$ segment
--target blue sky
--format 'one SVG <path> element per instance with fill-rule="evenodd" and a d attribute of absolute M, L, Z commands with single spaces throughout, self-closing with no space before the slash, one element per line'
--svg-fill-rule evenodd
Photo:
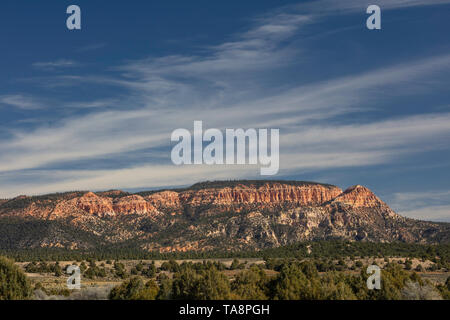
<path fill-rule="evenodd" d="M 450 0 L 331 1 L 327 0 L 309 1 L 49 1 L 3 0 L 0 12 L 0 35 L 3 45 L 0 56 L 0 198 L 71 190 L 140 189 L 187 185 L 200 181 L 218 179 L 260 178 L 258 168 L 250 166 L 173 166 L 170 160 L 170 133 L 177 128 L 192 128 L 194 120 L 202 120 L 205 128 L 280 128 L 280 173 L 270 178 L 309 180 L 335 184 L 344 189 L 355 184 L 366 185 L 402 215 L 429 220 L 450 221 L 450 40 Z M 80 5 L 82 12 L 82 31 L 68 31 L 65 25 L 66 9 L 71 4 Z M 382 30 L 369 31 L 366 26 L 368 4 L 378 4 L 382 11 Z"/>

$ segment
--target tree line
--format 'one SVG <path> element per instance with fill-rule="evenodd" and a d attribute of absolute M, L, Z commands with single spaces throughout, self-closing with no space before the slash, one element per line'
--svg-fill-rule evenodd
<path fill-rule="evenodd" d="M 64 261 L 73 260 L 80 261 L 92 258 L 98 260 L 112 259 L 117 260 L 150 260 L 189 259 L 230 258 L 261 258 L 265 259 L 276 258 L 331 258 L 335 259 L 343 257 L 399 257 L 429 259 L 427 260 L 438 259 L 441 264 L 450 264 L 450 244 L 419 244 L 398 242 L 388 243 L 361 242 L 338 240 L 324 240 L 322 241 L 308 241 L 290 245 L 257 250 L 222 251 L 218 250 L 208 251 L 198 251 L 163 253 L 138 249 L 135 245 L 119 248 L 104 247 L 93 250 L 71 250 L 59 248 L 38 248 L 17 250 L 13 249 L 0 249 L 0 255 L 6 256 L 17 261 Z"/>
<path fill-rule="evenodd" d="M 450 277 L 445 284 L 436 287 L 413 272 L 407 272 L 397 264 L 392 263 L 387 265 L 382 271 L 382 283 L 381 290 L 368 290 L 366 282 L 368 276 L 363 268 L 359 274 L 351 274 L 333 271 L 320 274 L 314 264 L 308 261 L 292 261 L 286 262 L 279 266 L 279 273 L 275 276 L 269 277 L 261 266 L 255 265 L 238 273 L 232 281 L 213 265 L 204 265 L 200 268 L 190 264 L 180 264 L 171 278 L 162 272 L 157 278 L 146 281 L 140 277 L 134 276 L 112 289 L 108 298 L 115 300 L 152 300 L 157 299 L 166 300 L 170 299 L 179 300 L 220 300 L 224 299 L 267 300 L 389 300 L 412 299 L 449 299 Z"/>
<path fill-rule="evenodd" d="M 381 284 L 381 290 L 369 290 L 366 285 L 367 275 L 364 267 L 356 274 L 332 271 L 320 273 L 313 262 L 307 261 L 292 260 L 283 262 L 277 265 L 278 273 L 269 277 L 261 265 L 253 265 L 248 269 L 239 272 L 230 280 L 220 269 L 222 265 L 211 262 L 196 263 L 186 262 L 179 264 L 174 261 L 167 262 L 166 268 L 174 272 L 170 276 L 164 272 L 160 272 L 157 277 L 146 280 L 140 276 L 131 276 L 110 291 L 108 299 L 117 300 L 151 300 L 156 299 L 167 300 L 171 299 L 198 300 L 242 299 L 251 300 L 387 300 L 410 299 L 450 299 L 450 277 L 446 280 L 445 284 L 434 286 L 414 272 L 408 272 L 395 263 L 389 263 L 382 269 Z M 33 288 L 28 278 L 12 261 L 0 256 L 0 300 L 10 300 L 33 299 Z M 124 266 L 119 262 L 114 262 L 114 270 L 119 273 L 124 270 Z M 46 265 L 51 269 L 55 267 Z"/>

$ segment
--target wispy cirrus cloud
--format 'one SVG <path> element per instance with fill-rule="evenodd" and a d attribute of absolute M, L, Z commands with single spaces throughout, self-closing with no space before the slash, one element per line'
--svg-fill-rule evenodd
<path fill-rule="evenodd" d="M 107 99 L 100 99 L 88 101 L 84 101 L 70 102 L 64 105 L 65 108 L 75 108 L 86 109 L 105 108 L 113 106 L 114 106 L 119 102 L 115 99 L 111 99 L 105 98 Z"/>
<path fill-rule="evenodd" d="M 106 45 L 106 43 L 94 43 L 96 44 L 92 44 L 84 46 L 83 46 L 77 49 L 77 52 L 87 52 L 97 50 L 105 47 Z"/>
<path fill-rule="evenodd" d="M 46 62 L 37 62 L 33 63 L 33 67 L 36 68 L 44 70 L 52 70 L 66 68 L 79 66 L 80 64 L 77 62 L 72 60 L 64 59 L 60 59 L 58 60 Z"/>
<path fill-rule="evenodd" d="M 25 110 L 31 110 L 40 109 L 43 107 L 42 103 L 32 98 L 25 95 L 19 94 L 15 94 L 13 95 L 0 95 L 0 108 L 2 104 L 3 105 Z"/>
<path fill-rule="evenodd" d="M 438 148 L 450 133 L 450 118 L 448 114 L 416 116 L 363 124 L 329 126 L 325 128 L 321 125 L 313 126 L 307 122 L 312 119 L 323 121 L 339 114 L 354 113 L 359 102 L 364 100 L 367 89 L 383 86 L 394 86 L 395 82 L 405 85 L 400 79 L 413 80 L 431 72 L 439 66 L 426 60 L 412 63 L 406 74 L 401 72 L 406 69 L 404 65 L 385 68 L 383 72 L 377 72 L 336 79 L 325 84 L 309 85 L 290 90 L 286 93 L 264 99 L 252 98 L 232 104 L 216 102 L 215 108 L 209 108 L 204 105 L 196 106 L 195 99 L 171 100 L 172 107 L 164 110 L 151 106 L 155 101 L 154 96 L 147 102 L 150 107 L 145 107 L 132 111 L 123 110 L 100 112 L 66 119 L 53 128 L 40 128 L 29 133 L 18 133 L 15 138 L 1 144 L 0 171 L 7 171 L 33 168 L 62 161 L 99 156 L 167 145 L 172 130 L 181 127 L 190 128 L 199 115 L 208 126 L 217 128 L 236 127 L 276 127 L 287 128 L 281 138 L 282 152 L 290 155 L 292 160 L 285 159 L 283 163 L 297 163 L 298 167 L 318 168 L 322 167 L 372 164 L 388 160 L 393 147 L 397 148 L 396 156 L 401 154 L 400 145 L 407 153 L 416 149 L 403 147 L 430 141 L 426 146 Z M 147 96 L 147 90 L 143 89 L 141 98 L 144 104 Z M 199 94 L 192 87 L 193 93 L 183 91 L 189 97 Z M 447 56 L 431 59 L 435 61 L 448 61 Z M 309 163 L 304 161 L 297 162 L 296 158 L 305 160 L 310 157 L 313 161 Z M 378 79 L 385 79 L 384 84 L 380 83 Z M 168 101 L 163 101 L 161 105 L 166 106 Z M 375 150 L 380 155 L 374 158 Z M 351 108 L 352 104 L 356 104 L 355 109 Z M 297 150 L 297 155 L 293 154 L 293 150 Z M 328 150 L 329 157 L 323 150 Z M 349 157 L 356 160 L 350 162 Z M 308 150 L 313 152 L 310 156 Z"/>
<path fill-rule="evenodd" d="M 204 48 L 197 54 L 181 54 L 143 58 L 111 67 L 108 74 L 64 75 L 46 78 L 46 85 L 69 86 L 75 89 L 85 86 L 92 90 L 98 86 L 107 87 L 111 94 L 111 98 L 64 102 L 62 105 L 85 110 L 85 113 L 64 116 L 48 125 L 31 129 L 15 130 L 13 138 L 0 142 L 0 174 L 3 180 L 12 182 L 0 185 L 0 195 L 12 196 L 21 193 L 40 193 L 78 189 L 137 188 L 188 184 L 205 179 L 225 179 L 257 176 L 258 168 L 233 166 L 229 167 L 174 167 L 169 160 L 170 134 L 176 128 L 191 128 L 194 120 L 203 120 L 205 126 L 217 128 L 281 128 L 281 175 L 289 176 L 292 172 L 393 163 L 397 159 L 428 150 L 446 148 L 445 142 L 450 138 L 450 117 L 448 113 L 435 114 L 427 111 L 427 104 L 419 116 L 400 114 L 393 118 L 362 119 L 356 116 L 378 106 L 386 95 L 400 96 L 417 94 L 417 86 L 428 79 L 442 77 L 439 86 L 448 86 L 449 82 L 450 55 L 443 53 L 356 72 L 350 70 L 347 74 L 299 83 L 285 75 L 284 71 L 294 69 L 301 73 L 306 64 L 301 61 L 309 55 L 301 34 L 302 28 L 316 22 L 316 14 L 322 14 L 313 2 L 308 10 L 280 10 L 254 19 L 249 29 L 229 37 L 227 41 Z M 150 148 L 156 156 L 146 165 L 130 163 L 107 169 L 76 170 L 69 167 L 64 170 L 51 168 L 81 160 L 94 162 L 100 159 L 120 157 L 127 153 L 141 154 Z M 424 1 L 394 1 L 385 4 L 390 7 L 426 5 Z M 342 5 L 345 10 L 353 10 L 360 2 L 332 2 L 336 6 Z M 430 89 L 422 85 L 421 92 L 426 94 Z M 106 107 L 114 103 L 114 110 Z"/>
<path fill-rule="evenodd" d="M 391 203 L 392 207 L 397 210 L 401 214 L 408 217 L 425 220 L 443 221 L 450 222 L 450 190 L 435 190 L 433 191 L 425 190 L 421 192 L 414 192 L 394 193 Z"/>
<path fill-rule="evenodd" d="M 440 205 L 442 206 L 435 205 L 426 206 L 414 209 L 406 210 L 401 209 L 397 211 L 400 215 L 415 219 L 429 221 L 450 222 L 450 205 Z"/>

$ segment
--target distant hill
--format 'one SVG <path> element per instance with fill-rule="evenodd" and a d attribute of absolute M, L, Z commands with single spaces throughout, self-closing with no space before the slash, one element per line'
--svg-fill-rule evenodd
<path fill-rule="evenodd" d="M 141 192 L 134 194 L 118 190 L 94 193 L 78 191 L 31 197 L 25 196 L 0 201 L 0 249 L 56 248 L 83 249 L 130 247 L 151 251 L 166 252 L 217 250 L 240 250 L 272 248 L 309 240 L 342 239 L 360 241 L 387 242 L 399 241 L 409 243 L 450 243 L 450 224 L 419 221 L 400 216 L 368 189 L 357 184 L 344 191 L 334 185 L 300 181 L 239 180 L 235 181 L 202 182 L 184 189 Z"/>

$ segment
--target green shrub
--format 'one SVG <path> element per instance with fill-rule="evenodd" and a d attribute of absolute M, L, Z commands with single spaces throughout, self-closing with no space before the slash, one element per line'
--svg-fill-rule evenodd
<path fill-rule="evenodd" d="M 32 291 L 30 283 L 25 274 L 10 260 L 4 257 L 0 257 L 0 300 L 20 300 L 31 299 Z"/>
<path fill-rule="evenodd" d="M 235 281 L 233 281 L 231 285 L 234 299 L 257 300 L 264 300 L 268 299 L 267 289 L 268 287 L 268 278 L 263 270 L 257 266 L 253 266 L 248 270 L 243 271 L 237 275 Z"/>
<path fill-rule="evenodd" d="M 153 280 L 149 280 L 145 285 L 143 281 L 140 277 L 133 277 L 128 280 L 124 282 L 120 285 L 113 288 L 109 295 L 109 300 L 154 300 L 158 294 L 159 289 L 157 285 Z"/>

